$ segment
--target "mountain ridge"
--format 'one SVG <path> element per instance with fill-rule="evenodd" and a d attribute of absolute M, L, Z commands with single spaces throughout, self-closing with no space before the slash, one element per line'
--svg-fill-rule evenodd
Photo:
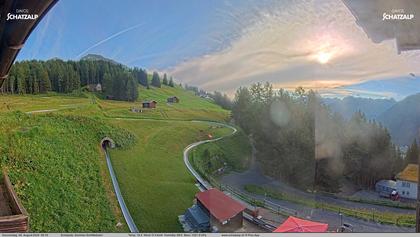
<path fill-rule="evenodd" d="M 393 99 L 375 99 L 349 96 L 342 99 L 336 98 L 322 98 L 323 103 L 331 109 L 331 111 L 340 114 L 345 119 L 350 119 L 356 111 L 360 111 L 364 113 L 367 119 L 376 120 L 388 129 L 391 135 L 393 142 L 401 146 L 412 144 L 414 138 L 420 138 L 420 92 L 406 97 L 400 101 L 396 101 Z"/>
<path fill-rule="evenodd" d="M 372 119 L 376 119 L 380 114 L 384 112 L 396 103 L 398 102 L 393 99 L 377 99 L 358 97 L 351 96 L 347 96 L 342 99 L 336 98 L 322 98 L 323 103 L 329 107 L 332 111 L 338 113 L 345 119 L 350 119 L 355 112 L 359 111 L 359 110 L 365 114 L 367 118 Z"/>
<path fill-rule="evenodd" d="M 419 138 L 420 134 L 420 93 L 416 93 L 418 94 L 411 95 L 393 105 L 392 107 L 385 111 L 378 117 L 378 121 L 380 121 L 384 126 L 388 128 L 392 136 L 394 142 L 400 145 L 408 145 L 412 143 L 415 138 Z"/>
<path fill-rule="evenodd" d="M 87 61 L 104 61 L 109 62 L 114 64 L 118 64 L 125 65 L 114 60 L 103 56 L 98 54 L 88 54 L 79 59 L 81 60 L 80 61 L 86 60 Z"/>

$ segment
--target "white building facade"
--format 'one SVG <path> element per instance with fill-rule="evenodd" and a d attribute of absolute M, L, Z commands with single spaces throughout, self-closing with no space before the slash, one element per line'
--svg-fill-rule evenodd
<path fill-rule="evenodd" d="M 396 182 L 396 190 L 398 193 L 400 197 L 410 199 L 416 199 L 417 197 L 417 192 L 418 170 L 418 165 L 414 164 L 408 164 L 406 168 L 395 177 L 397 181 Z"/>
<path fill-rule="evenodd" d="M 396 185 L 396 190 L 398 193 L 400 197 L 410 199 L 416 199 L 417 197 L 417 182 L 413 182 L 404 180 L 397 180 Z"/>

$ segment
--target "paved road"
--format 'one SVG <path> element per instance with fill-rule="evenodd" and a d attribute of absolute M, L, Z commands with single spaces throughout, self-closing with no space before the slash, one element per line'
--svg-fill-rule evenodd
<path fill-rule="evenodd" d="M 303 191 L 290 186 L 287 184 L 266 176 L 262 172 L 257 163 L 256 165 L 244 172 L 240 173 L 236 172 L 231 172 L 221 178 L 221 182 L 228 185 L 240 190 L 244 190 L 244 186 L 248 184 L 253 184 L 255 185 L 268 187 L 274 190 L 277 190 L 283 193 L 287 193 L 314 201 L 338 205 L 344 207 L 349 208 L 370 210 L 376 212 L 386 212 L 398 214 L 415 214 L 415 210 L 411 209 L 407 209 L 392 207 L 377 205 L 367 203 L 355 202 L 349 201 L 320 194 L 314 194 Z"/>
<path fill-rule="evenodd" d="M 414 228 L 399 227 L 394 225 L 385 225 L 370 221 L 366 221 L 359 219 L 345 216 L 341 217 L 338 213 L 319 209 L 315 209 L 302 205 L 286 201 L 268 198 L 258 195 L 250 195 L 261 201 L 265 199 L 282 206 L 295 211 L 298 216 L 317 221 L 329 223 L 330 227 L 330 230 L 336 230 L 341 224 L 341 222 L 352 224 L 355 232 L 414 232 Z M 184 149 L 183 159 L 186 166 L 196 179 L 208 189 L 212 186 L 196 172 L 190 163 L 188 157 L 189 151 L 195 147 L 205 143 L 217 141 L 225 137 L 220 137 L 220 138 L 202 141 L 191 144 Z M 245 182 L 255 181 L 255 180 L 259 178 L 252 175 L 259 171 L 258 164 L 253 157 L 252 165 L 253 164 L 250 170 L 245 172 L 246 176 L 240 175 L 235 177 L 241 182 L 231 182 L 226 184 L 233 185 Z M 234 130 L 231 135 L 237 132 L 234 127 L 224 124 L 218 123 L 216 124 L 229 127 Z M 235 188 L 243 189 L 243 185 L 238 186 L 236 185 Z M 203 121 L 195 121 L 199 123 Z"/>
<path fill-rule="evenodd" d="M 232 172 L 222 178 L 222 182 L 242 190 L 244 185 L 248 184 L 252 184 L 269 187 L 275 190 L 291 194 L 320 202 L 326 202 L 324 203 L 334 204 L 349 208 L 364 209 L 371 210 L 377 212 L 389 212 L 399 214 L 415 214 L 416 210 L 385 206 L 359 202 L 355 202 L 326 195 L 309 193 L 293 187 L 281 181 L 268 177 L 264 175 L 260 166 L 256 159 L 256 150 L 251 139 L 252 151 L 252 158 L 250 163 L 250 167 L 247 171 L 240 173 Z"/>
<path fill-rule="evenodd" d="M 115 193 L 124 217 L 129 228 L 131 233 L 138 233 L 139 231 L 132 218 L 122 196 L 117 179 L 114 172 L 111 161 L 109 155 L 107 151 L 105 151 L 106 158 L 107 164 L 109 170 L 113 185 Z"/>
<path fill-rule="evenodd" d="M 375 210 L 377 212 L 391 212 L 405 214 L 410 214 L 415 213 L 415 210 L 402 209 L 376 205 L 348 201 L 320 195 L 316 195 L 302 191 L 280 182 L 264 175 L 258 163 L 255 158 L 255 149 L 253 149 L 253 154 L 250 167 L 247 171 L 240 173 L 232 172 L 222 177 L 221 181 L 222 183 L 233 187 L 244 192 L 244 185 L 249 184 L 253 184 L 262 186 L 266 186 L 309 199 L 318 202 L 340 205 L 341 206 L 351 208 Z M 319 209 L 315 209 L 288 201 L 266 198 L 268 200 L 283 207 L 293 210 L 298 216 L 322 222 L 329 223 L 331 230 L 337 229 L 341 224 L 341 217 L 338 213 Z M 351 217 L 343 216 L 343 222 L 353 224 L 355 232 L 414 232 L 414 228 L 399 227 L 394 225 L 385 225 L 370 221 L 366 221 Z M 261 200 L 265 200 L 265 197 L 260 195 L 250 194 L 249 195 Z"/>
<path fill-rule="evenodd" d="M 328 223 L 331 231 L 335 230 L 341 226 L 341 217 L 339 213 L 326 210 L 319 209 L 315 209 L 307 206 L 298 204 L 291 202 L 282 200 L 274 199 L 267 197 L 267 198 L 262 195 L 257 195 L 249 193 L 248 195 L 262 201 L 264 199 L 269 201 L 275 204 L 288 209 L 294 211 L 295 215 L 301 218 L 321 222 Z M 400 226 L 379 224 L 372 221 L 368 221 L 343 215 L 342 219 L 343 223 L 348 223 L 353 225 L 355 232 L 414 232 L 414 228 L 398 227 Z M 233 187 L 238 189 L 240 187 Z"/>

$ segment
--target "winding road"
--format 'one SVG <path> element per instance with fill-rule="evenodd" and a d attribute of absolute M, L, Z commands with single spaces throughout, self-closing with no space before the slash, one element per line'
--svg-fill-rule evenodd
<path fill-rule="evenodd" d="M 286 208 L 292 210 L 300 216 L 306 219 L 310 219 L 327 223 L 330 225 L 330 230 L 337 230 L 341 225 L 342 220 L 341 217 L 338 213 L 326 210 L 316 209 L 287 201 L 268 198 L 260 195 L 248 194 L 249 196 L 261 201 L 266 200 Z M 414 228 L 401 227 L 394 225 L 386 225 L 371 221 L 366 221 L 358 218 L 348 217 L 343 215 L 344 219 L 343 220 L 346 223 L 353 224 L 355 232 L 414 232 Z M 207 189 L 213 187 L 202 177 L 194 169 L 188 158 L 191 150 L 199 145 L 220 140 L 237 132 L 237 129 L 229 125 L 221 123 L 215 123 L 215 124 L 227 127 L 233 130 L 231 134 L 214 139 L 206 140 L 193 143 L 184 148 L 183 159 L 186 166 L 191 173 L 202 186 Z M 253 166 L 250 170 L 239 174 L 238 178 L 242 181 L 248 182 L 256 177 L 249 176 L 249 174 L 254 174 L 255 168 Z M 242 191 L 243 191 L 243 184 L 239 187 L 235 185 L 233 187 Z M 363 206 L 367 204 L 356 203 L 356 206 L 360 205 Z M 332 202 L 333 200 L 327 199 L 322 201 Z M 408 210 L 401 210 L 404 214 Z M 204 122 L 202 121 L 193 121 L 196 122 Z M 341 202 L 337 200 L 334 200 L 336 202 Z M 348 200 L 345 204 L 349 204 Z M 232 185 L 229 182 L 228 185 Z"/>

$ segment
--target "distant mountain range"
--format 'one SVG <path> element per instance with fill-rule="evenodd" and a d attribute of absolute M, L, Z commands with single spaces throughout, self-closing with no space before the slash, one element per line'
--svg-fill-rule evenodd
<path fill-rule="evenodd" d="M 79 60 L 96 61 L 104 61 L 109 62 L 115 64 L 122 64 L 111 59 L 105 57 L 101 55 L 95 54 L 88 54 L 84 56 Z"/>
<path fill-rule="evenodd" d="M 340 114 L 346 119 L 350 119 L 354 113 L 360 110 L 365 114 L 368 119 L 374 119 L 398 102 L 393 99 L 375 99 L 349 96 L 342 99 L 334 98 L 324 98 L 323 100 L 324 104 L 328 105 L 332 111 L 334 111 Z"/>
<path fill-rule="evenodd" d="M 390 97 L 400 100 L 410 95 L 415 94 L 420 92 L 420 77 L 413 74 L 408 75 L 400 77 L 378 80 L 372 80 L 365 82 L 346 86 L 338 87 L 337 89 L 349 91 L 354 95 L 358 96 L 371 95 L 375 94 L 378 95 L 383 95 L 383 97 Z"/>
<path fill-rule="evenodd" d="M 394 142 L 401 145 L 407 145 L 412 143 L 415 137 L 419 141 L 420 133 L 420 93 L 412 95 L 397 103 L 377 117 L 379 121 L 388 128 L 392 136 Z"/>
<path fill-rule="evenodd" d="M 323 98 L 323 102 L 330 107 L 331 110 L 340 114 L 345 118 L 348 119 L 358 110 L 362 111 L 368 119 L 374 119 L 382 123 L 386 127 L 388 128 L 393 140 L 393 142 L 399 145 L 406 145 L 411 144 L 415 137 L 420 138 L 420 93 L 419 93 L 406 97 L 406 98 L 398 102 L 393 99 L 377 99 L 354 97 L 345 97 L 344 99 L 330 98 Z"/>

